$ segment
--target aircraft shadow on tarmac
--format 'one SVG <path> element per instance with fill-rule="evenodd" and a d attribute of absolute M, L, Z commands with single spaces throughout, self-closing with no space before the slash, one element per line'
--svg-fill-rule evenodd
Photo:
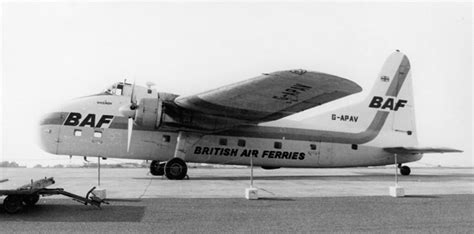
<path fill-rule="evenodd" d="M 405 195 L 404 198 L 434 198 L 432 199 L 440 198 L 440 196 L 428 195 Z"/>
<path fill-rule="evenodd" d="M 101 210 L 95 207 L 64 203 L 66 204 L 47 204 L 51 201 L 47 201 L 46 204 L 41 204 L 30 207 L 25 207 L 23 210 L 16 214 L 9 214 L 0 206 L 0 220 L 5 221 L 32 222 L 140 222 L 143 218 L 146 207 L 142 206 L 105 205 L 103 205 Z"/>
<path fill-rule="evenodd" d="M 369 181 L 380 180 L 380 181 L 393 180 L 394 176 L 393 174 L 379 173 L 359 173 L 356 175 L 280 175 L 258 176 L 254 176 L 254 180 L 321 180 L 328 181 L 326 180 L 345 181 L 361 181 L 365 180 Z M 464 178 L 470 180 L 470 177 L 474 177 L 474 175 L 468 174 L 451 174 L 449 175 L 421 175 L 399 176 L 400 180 L 412 181 L 423 180 L 434 180 L 444 179 L 449 180 L 454 179 L 459 180 Z M 189 181 L 190 180 L 249 180 L 249 176 L 196 176 L 190 175 Z M 147 177 L 135 177 L 132 179 L 141 180 L 168 180 L 163 176 L 151 176 Z"/>

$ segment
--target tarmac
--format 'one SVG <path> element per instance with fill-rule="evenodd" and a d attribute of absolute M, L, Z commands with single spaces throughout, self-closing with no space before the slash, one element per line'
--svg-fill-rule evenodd
<path fill-rule="evenodd" d="M 0 207 L 1 232 L 8 232 L 207 232 L 379 232 L 383 231 L 424 232 L 472 232 L 474 228 L 474 170 L 470 168 L 412 168 L 412 176 L 398 176 L 398 184 L 405 188 L 406 198 L 394 198 L 389 196 L 389 186 L 395 185 L 394 168 L 301 169 L 254 170 L 254 185 L 259 191 L 259 200 L 249 201 L 244 198 L 244 190 L 250 186 L 250 168 L 222 168 L 218 169 L 190 168 L 188 172 L 189 180 L 176 181 L 149 175 L 147 168 L 137 169 L 101 169 L 101 187 L 107 190 L 110 205 L 103 205 L 102 209 L 83 205 L 60 196 L 41 198 L 37 206 L 28 208 L 15 215 L 9 215 Z M 0 179 L 10 179 L 0 185 L 0 189 L 16 188 L 35 178 L 54 177 L 57 182 L 51 188 L 59 187 L 71 192 L 83 195 L 93 186 L 97 186 L 97 169 L 64 168 L 58 169 L 14 169 L 2 168 Z"/>

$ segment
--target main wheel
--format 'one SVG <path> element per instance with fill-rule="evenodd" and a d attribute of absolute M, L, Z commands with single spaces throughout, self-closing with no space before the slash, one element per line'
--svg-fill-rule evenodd
<path fill-rule="evenodd" d="M 187 166 L 184 160 L 180 158 L 174 158 L 170 160 L 165 164 L 165 174 L 168 179 L 177 180 L 182 180 L 187 174 Z"/>
<path fill-rule="evenodd" d="M 411 169 L 407 166 L 404 166 L 400 167 L 400 173 L 405 176 L 410 175 L 411 171 Z"/>
<path fill-rule="evenodd" d="M 159 161 L 153 160 L 150 165 L 150 172 L 151 174 L 156 176 L 160 176 L 164 175 L 164 167 L 165 163 L 160 163 Z"/>
<path fill-rule="evenodd" d="M 12 214 L 14 214 L 20 211 L 23 207 L 23 200 L 21 196 L 17 195 L 9 195 L 4 199 L 3 204 L 3 206 L 6 212 Z"/>
<path fill-rule="evenodd" d="M 23 197 L 23 203 L 27 206 L 34 206 L 39 200 L 40 196 L 37 194 L 29 194 L 31 195 L 27 195 Z"/>

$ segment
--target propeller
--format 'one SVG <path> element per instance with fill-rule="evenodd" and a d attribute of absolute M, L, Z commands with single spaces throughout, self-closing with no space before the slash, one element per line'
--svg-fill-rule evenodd
<path fill-rule="evenodd" d="M 134 125 L 133 121 L 135 121 L 131 118 L 129 118 L 128 121 L 128 130 L 127 134 L 128 132 L 127 147 L 127 152 L 129 152 L 131 140 L 133 128 L 133 123 Z"/>
<path fill-rule="evenodd" d="M 136 110 L 139 106 L 136 99 L 135 92 L 135 80 L 132 87 L 131 97 L 130 100 L 130 104 L 126 105 L 123 106 L 119 108 L 119 111 L 123 116 L 128 118 L 128 129 L 127 148 L 127 152 L 129 152 L 132 134 L 133 130 L 134 120 L 136 116 Z"/>

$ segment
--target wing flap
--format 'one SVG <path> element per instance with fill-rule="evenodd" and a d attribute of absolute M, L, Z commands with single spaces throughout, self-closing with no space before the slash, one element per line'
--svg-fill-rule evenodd
<path fill-rule="evenodd" d="M 179 106 L 185 109 L 203 113 L 210 115 L 221 116 L 255 123 L 275 120 L 325 103 L 362 91 L 360 86 L 353 82 L 343 78 L 319 72 L 309 72 L 302 70 L 293 70 L 291 71 L 284 71 L 267 74 L 248 80 L 209 91 L 199 94 L 183 97 L 178 97 L 174 102 Z"/>
<path fill-rule="evenodd" d="M 463 152 L 463 151 L 451 148 L 443 147 L 386 147 L 388 148 L 384 148 L 384 150 L 390 153 L 403 154 L 407 154 L 426 153 L 450 153 Z"/>

